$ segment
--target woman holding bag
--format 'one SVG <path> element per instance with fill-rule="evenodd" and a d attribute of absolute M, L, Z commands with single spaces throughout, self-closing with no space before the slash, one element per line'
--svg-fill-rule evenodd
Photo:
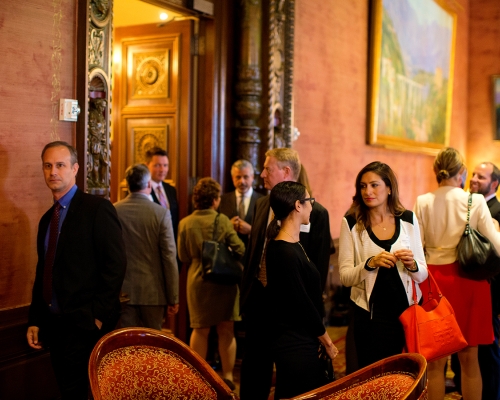
<path fill-rule="evenodd" d="M 427 278 L 427 268 L 420 238 L 419 226 L 413 213 L 405 209 L 400 202 L 396 177 L 390 167 L 386 164 L 376 161 L 367 165 L 358 173 L 355 183 L 356 190 L 351 207 L 342 221 L 340 237 L 339 265 L 340 277 L 342 284 L 351 288 L 351 299 L 354 303 L 354 338 L 358 360 L 358 367 L 361 368 L 387 357 L 402 353 L 405 345 L 404 331 L 399 319 L 400 314 L 409 307 L 413 300 L 412 279 L 416 282 L 417 297 L 420 301 L 421 293 L 418 284 Z"/>
<path fill-rule="evenodd" d="M 240 320 L 239 313 L 239 294 L 237 285 L 225 285 L 204 280 L 202 276 L 203 269 L 201 260 L 203 240 L 212 240 L 215 236 L 216 241 L 226 243 L 237 255 L 242 256 L 245 250 L 244 245 L 234 229 L 229 219 L 224 215 L 220 213 L 216 231 L 214 236 L 214 224 L 220 200 L 221 187 L 218 182 L 209 177 L 200 179 L 193 189 L 193 200 L 195 211 L 190 215 L 180 221 L 178 235 L 178 256 L 181 261 L 189 264 L 187 280 L 187 299 L 190 316 L 190 325 L 193 330 L 190 340 L 190 347 L 204 358 L 206 357 L 210 327 L 216 325 L 218 337 L 218 348 L 222 366 L 222 376 L 227 385 L 234 391 L 233 375 L 236 353 L 236 343 L 234 335 L 234 321 Z"/>
<path fill-rule="evenodd" d="M 452 148 L 445 148 L 437 156 L 433 165 L 439 187 L 436 191 L 418 197 L 415 206 L 415 211 L 420 225 L 428 266 L 440 289 L 453 308 L 458 324 L 469 346 L 458 352 L 462 374 L 462 393 L 465 400 L 481 399 L 482 391 L 482 383 L 478 360 L 478 344 L 492 344 L 493 338 L 491 300 L 489 282 L 469 279 L 462 274 L 457 259 L 457 246 L 464 232 L 466 224 L 469 194 L 462 189 L 467 173 L 462 157 L 458 151 Z M 476 229 L 490 240 L 496 252 L 500 253 L 500 234 L 496 230 L 483 195 L 473 195 L 470 213 L 470 226 Z M 444 369 L 447 357 L 428 363 L 429 393 L 429 400 L 443 400 L 445 393 Z"/>

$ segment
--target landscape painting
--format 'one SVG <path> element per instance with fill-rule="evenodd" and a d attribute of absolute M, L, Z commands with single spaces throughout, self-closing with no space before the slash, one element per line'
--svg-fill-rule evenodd
<path fill-rule="evenodd" d="M 492 107 L 493 115 L 493 124 L 494 140 L 500 140 L 500 75 L 493 75 L 493 103 Z"/>
<path fill-rule="evenodd" d="M 456 22 L 456 15 L 434 0 L 373 0 L 371 48 L 371 67 L 369 143 L 387 147 L 434 154 L 449 144 L 449 134 L 452 104 L 453 70 Z"/>

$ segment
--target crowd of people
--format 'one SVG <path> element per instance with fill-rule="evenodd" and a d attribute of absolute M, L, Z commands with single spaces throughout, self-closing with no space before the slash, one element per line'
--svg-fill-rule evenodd
<path fill-rule="evenodd" d="M 88 380 L 86 368 L 90 352 L 99 338 L 116 327 L 142 326 L 161 330 L 164 318 L 179 311 L 179 271 L 183 263 L 187 269 L 187 300 L 191 332 L 190 347 L 202 357 L 207 357 L 210 328 L 216 327 L 223 380 L 234 390 L 233 373 L 236 356 L 234 322 L 244 319 L 245 347 L 241 366 L 240 393 L 241 400 L 268 400 L 276 367 L 275 399 L 290 398 L 328 383 L 319 354 L 320 349 L 332 359 L 339 353 L 325 329 L 323 295 L 332 249 L 328 211 L 314 199 L 297 151 L 285 147 L 268 150 L 260 177 L 269 194 L 265 196 L 253 190 L 254 166 L 247 160 L 237 160 L 230 169 L 235 190 L 222 195 L 220 184 L 211 178 L 201 178 L 193 188 L 193 213 L 179 221 L 176 189 L 165 182 L 169 168 L 168 154 L 163 149 L 151 148 L 145 156 L 145 163 L 130 166 L 125 173 L 129 194 L 113 206 L 109 201 L 83 193 L 75 184 L 78 167 L 76 150 L 70 144 L 59 141 L 47 144 L 41 153 L 44 176 L 55 203 L 40 221 L 37 240 L 38 260 L 27 334 L 28 345 L 36 349 L 49 347 L 54 370 L 63 399 L 87 399 Z M 341 221 L 339 244 L 339 272 L 342 285 L 351 288 L 353 336 L 358 369 L 405 350 L 405 334 L 398 317 L 412 304 L 414 286 L 418 302 L 422 297 L 421 285 L 431 272 L 452 307 L 468 346 L 458 353 L 463 399 L 499 399 L 500 352 L 498 345 L 500 303 L 498 283 L 469 279 L 460 272 L 455 251 L 465 228 L 469 194 L 463 190 L 468 175 L 462 155 L 451 147 L 440 151 L 433 165 L 439 189 L 418 197 L 412 212 L 401 203 L 396 173 L 386 164 L 375 160 L 361 169 L 356 178 L 352 203 Z M 496 220 L 500 222 L 500 205 L 495 195 L 500 179 L 500 170 L 488 161 L 474 168 L 469 191 L 473 192 L 469 224 L 489 239 L 500 255 L 500 234 Z M 204 279 L 202 247 L 206 239 L 225 243 L 244 266 L 241 284 L 224 284 Z M 428 363 L 429 393 L 430 400 L 444 398 L 444 373 L 447 357 Z M 118 301 L 120 291 L 127 294 L 129 301 L 121 307 Z"/>

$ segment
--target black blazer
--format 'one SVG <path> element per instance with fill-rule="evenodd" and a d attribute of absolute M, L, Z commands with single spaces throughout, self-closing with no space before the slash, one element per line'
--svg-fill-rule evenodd
<path fill-rule="evenodd" d="M 494 197 L 489 200 L 488 200 L 487 204 L 489 208 L 491 214 L 493 218 L 497 220 L 500 224 L 500 203 L 496 197 Z"/>
<path fill-rule="evenodd" d="M 63 317 L 71 323 L 84 329 L 95 329 L 95 318 L 99 319 L 105 325 L 117 320 L 120 309 L 119 296 L 125 274 L 126 258 L 121 229 L 115 208 L 108 200 L 77 190 L 71 202 L 59 236 L 53 269 L 53 285 Z M 51 207 L 41 219 L 38 227 L 37 244 L 38 260 L 31 304 L 29 311 L 29 325 L 43 327 L 49 312 L 48 307 L 43 298 L 43 275 L 45 255 L 44 242 L 54 207 Z"/>
<path fill-rule="evenodd" d="M 221 201 L 219 207 L 219 212 L 224 214 L 230 219 L 238 215 L 238 210 L 236 204 L 236 192 L 232 191 L 221 196 Z M 254 190 L 250 199 L 250 202 L 247 213 L 244 220 L 251 225 L 254 217 L 255 206 L 258 199 L 264 196 Z M 246 248 L 248 241 L 248 235 L 244 235 L 239 233 L 237 234 L 244 243 Z"/>
<path fill-rule="evenodd" d="M 269 196 L 265 196 L 257 200 L 256 204 L 255 213 L 248 245 L 246 249 L 244 263 L 244 274 L 241 289 L 240 309 L 244 313 L 247 301 L 251 296 L 252 287 L 257 277 L 264 244 L 266 240 L 266 233 L 270 207 Z M 310 232 L 300 232 L 300 241 L 309 258 L 320 272 L 322 288 L 324 288 L 329 267 L 330 249 L 330 240 L 331 240 L 328 211 L 320 204 L 316 202 L 313 207 L 310 219 L 311 225 Z"/>
<path fill-rule="evenodd" d="M 175 239 L 177 242 L 177 237 L 179 218 L 179 212 L 177 198 L 177 193 L 175 188 L 168 183 L 162 182 L 170 207 L 170 210 Z M 160 204 L 160 203 L 153 189 L 151 195 L 155 203 Z"/>

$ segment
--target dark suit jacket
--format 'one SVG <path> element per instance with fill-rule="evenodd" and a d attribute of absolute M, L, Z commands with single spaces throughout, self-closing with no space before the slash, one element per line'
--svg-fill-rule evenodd
<path fill-rule="evenodd" d="M 95 318 L 99 319 L 105 325 L 117 320 L 120 309 L 119 296 L 126 268 L 126 258 L 120 225 L 114 206 L 107 200 L 77 190 L 71 202 L 60 232 L 53 268 L 53 288 L 56 295 L 62 315 L 69 322 L 84 329 L 95 329 Z M 43 277 L 45 254 L 44 241 L 54 208 L 53 206 L 41 219 L 38 227 L 37 244 L 38 260 L 29 315 L 29 325 L 43 328 L 50 311 L 43 298 Z"/>
<path fill-rule="evenodd" d="M 238 210 L 236 204 L 236 192 L 232 191 L 223 195 L 219 206 L 219 212 L 224 214 L 230 219 L 238 215 Z M 254 217 L 254 212 L 257 199 L 258 199 L 264 196 L 254 190 L 250 199 L 250 202 L 247 213 L 244 220 L 251 225 Z M 238 235 L 244 243 L 246 248 L 248 241 L 248 235 L 244 235 L 238 233 Z"/>
<path fill-rule="evenodd" d="M 176 189 L 168 183 L 162 182 L 170 207 L 170 211 L 172 220 L 173 227 L 175 240 L 177 241 L 177 237 L 179 218 L 179 214 Z M 160 203 L 153 189 L 151 195 L 155 203 L 160 204 Z"/>
<path fill-rule="evenodd" d="M 492 280 L 491 285 L 492 303 L 495 314 L 500 314 L 500 275 L 498 275 Z M 500 203 L 495 196 L 487 202 L 491 215 L 495 219 L 500 223 Z"/>
<path fill-rule="evenodd" d="M 252 229 L 245 255 L 244 266 L 244 275 L 241 288 L 241 293 L 240 307 L 243 313 L 247 305 L 247 301 L 251 298 L 252 287 L 256 280 L 262 255 L 263 249 L 266 239 L 266 233 L 270 207 L 269 196 L 265 196 L 257 200 L 254 218 L 252 225 Z M 310 228 L 310 232 L 300 232 L 300 241 L 309 258 L 319 270 L 321 277 L 322 288 L 324 288 L 329 267 L 330 249 L 330 232 L 328 211 L 323 206 L 316 202 L 313 207 L 310 219 L 311 224 Z"/>
<path fill-rule="evenodd" d="M 493 199 L 488 200 L 487 204 L 489 208 L 491 214 L 493 218 L 497 220 L 500 224 L 500 203 L 496 197 L 491 198 Z"/>

